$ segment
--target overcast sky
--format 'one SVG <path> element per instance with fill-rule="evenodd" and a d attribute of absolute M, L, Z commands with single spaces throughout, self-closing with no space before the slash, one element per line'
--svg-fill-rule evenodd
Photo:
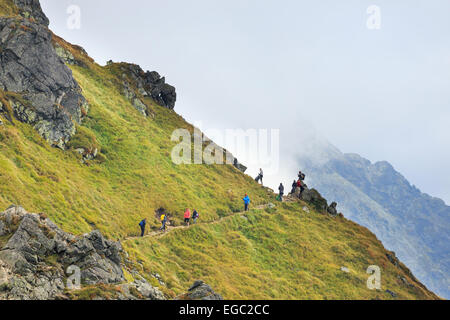
<path fill-rule="evenodd" d="M 40 0 L 51 21 L 50 29 L 70 42 L 82 45 L 98 63 L 104 64 L 108 59 L 137 63 L 147 70 L 156 70 L 177 88 L 178 100 L 175 110 L 191 122 L 201 122 L 206 128 L 281 128 L 282 157 L 292 157 L 291 152 L 299 149 L 298 137 L 312 130 L 310 126 L 343 152 L 357 153 L 373 161 L 387 160 L 411 182 L 423 191 L 450 202 L 450 21 L 450 0 L 323 0 L 319 1 L 203 0 L 135 0 L 121 1 L 99 0 Z M 377 5 L 381 11 L 381 30 L 370 30 L 367 26 L 367 7 Z M 81 29 L 69 29 L 67 23 L 69 16 L 67 10 L 70 5 L 77 5 L 81 10 Z M 249 173 L 253 175 L 257 168 L 251 167 Z"/>

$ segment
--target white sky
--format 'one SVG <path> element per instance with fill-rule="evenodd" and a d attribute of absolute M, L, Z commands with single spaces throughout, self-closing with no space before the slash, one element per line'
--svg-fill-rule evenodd
<path fill-rule="evenodd" d="M 283 157 L 290 157 L 299 147 L 297 138 L 305 133 L 310 123 L 327 139 L 344 152 L 357 153 L 373 161 L 387 160 L 409 180 L 423 191 L 450 202 L 450 21 L 450 0 L 324 0 L 320 1 L 202 0 L 127 1 L 87 0 L 41 0 L 42 7 L 51 21 L 50 29 L 70 42 L 82 45 L 97 62 L 104 64 L 107 60 L 132 62 L 166 76 L 168 82 L 177 88 L 178 100 L 175 110 L 191 122 L 201 121 L 205 128 L 281 128 Z M 374 4 L 381 8 L 381 30 L 370 30 L 366 27 L 367 7 Z M 67 25 L 67 7 L 74 4 L 81 8 L 81 29 L 70 30 Z M 256 168 L 251 167 L 250 174 L 256 173 Z M 297 168 L 291 168 L 294 176 Z"/>

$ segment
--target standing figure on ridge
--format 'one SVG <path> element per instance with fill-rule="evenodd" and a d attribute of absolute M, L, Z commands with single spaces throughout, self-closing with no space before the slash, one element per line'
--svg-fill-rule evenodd
<path fill-rule="evenodd" d="M 299 180 L 304 181 L 306 177 L 306 175 L 300 171 L 299 172 L 298 176 Z"/>
<path fill-rule="evenodd" d="M 279 201 L 283 202 L 284 188 L 284 187 L 282 183 L 280 183 L 279 190 Z"/>
<path fill-rule="evenodd" d="M 305 189 L 303 185 L 303 183 L 301 179 L 299 179 L 297 183 L 297 187 L 300 188 L 299 198 L 301 198 L 301 196 L 303 192 Z"/>
<path fill-rule="evenodd" d="M 141 229 L 141 237 L 144 237 L 146 224 L 146 219 L 143 219 L 139 224 L 139 225 Z"/>
<path fill-rule="evenodd" d="M 255 181 L 259 183 L 260 181 L 262 186 L 263 184 L 263 176 L 264 176 L 262 168 L 261 167 L 258 175 L 255 180 Z"/>
<path fill-rule="evenodd" d="M 297 187 L 297 182 L 298 181 L 294 180 L 292 186 L 291 195 L 294 195 Z"/>
<path fill-rule="evenodd" d="M 243 210 L 248 211 L 249 211 L 249 205 L 251 201 L 250 200 L 249 196 L 246 193 L 244 199 L 243 197 L 244 205 L 245 209 Z"/>
<path fill-rule="evenodd" d="M 194 225 L 195 224 L 196 224 L 199 217 L 199 214 L 196 209 L 194 209 L 192 217 Z"/>
<path fill-rule="evenodd" d="M 186 210 L 184 214 L 184 221 L 187 227 L 188 226 L 189 228 L 190 223 L 191 213 L 189 208 L 187 209 Z"/>
<path fill-rule="evenodd" d="M 160 229 L 161 230 L 165 232 L 166 231 L 167 215 L 165 213 L 161 213 L 163 214 L 160 216 L 161 223 L 162 225 Z"/>

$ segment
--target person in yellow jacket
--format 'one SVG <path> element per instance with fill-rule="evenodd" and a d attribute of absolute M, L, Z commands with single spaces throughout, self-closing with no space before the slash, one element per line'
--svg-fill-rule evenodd
<path fill-rule="evenodd" d="M 167 216 L 164 212 L 160 217 L 161 222 L 162 224 L 162 228 L 161 226 L 160 230 L 165 231 L 166 231 Z"/>

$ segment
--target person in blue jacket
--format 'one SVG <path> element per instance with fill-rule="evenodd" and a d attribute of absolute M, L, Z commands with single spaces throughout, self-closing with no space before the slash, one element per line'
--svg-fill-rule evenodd
<path fill-rule="evenodd" d="M 141 237 L 143 237 L 145 232 L 146 223 L 146 219 L 142 220 L 139 224 L 140 228 L 141 228 Z"/>
<path fill-rule="evenodd" d="M 248 208 L 251 201 L 250 200 L 249 196 L 246 193 L 245 196 L 243 199 L 245 207 L 245 211 L 247 211 L 250 209 Z"/>

